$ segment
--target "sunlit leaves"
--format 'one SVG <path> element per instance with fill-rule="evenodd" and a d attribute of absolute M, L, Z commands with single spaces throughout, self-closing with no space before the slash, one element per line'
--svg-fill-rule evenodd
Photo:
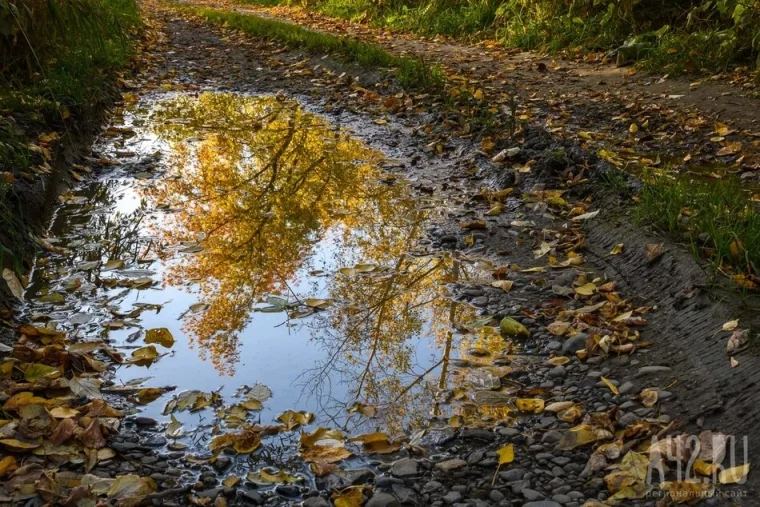
<path fill-rule="evenodd" d="M 296 412 L 292 410 L 288 410 L 278 416 L 277 420 L 283 423 L 288 431 L 292 430 L 300 426 L 307 425 L 312 422 L 315 416 L 311 413 L 302 411 Z"/>
<path fill-rule="evenodd" d="M 159 344 L 166 348 L 171 348 L 174 344 L 175 341 L 173 336 L 170 331 L 166 328 L 156 328 L 154 329 L 150 329 L 146 331 L 145 343 L 150 344 Z"/>

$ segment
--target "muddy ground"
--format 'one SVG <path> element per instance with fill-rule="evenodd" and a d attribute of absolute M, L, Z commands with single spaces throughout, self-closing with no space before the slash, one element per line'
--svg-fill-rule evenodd
<path fill-rule="evenodd" d="M 727 333 L 717 333 L 725 321 L 739 318 L 743 327 L 757 325 L 756 300 L 726 291 L 684 247 L 650 234 L 633 224 L 625 209 L 628 195 L 616 195 L 601 185 L 599 175 L 610 167 L 572 140 L 559 139 L 541 126 L 526 126 L 522 148 L 508 164 L 496 163 L 480 151 L 479 140 L 448 136 L 437 122 L 441 114 L 422 96 L 410 95 L 418 106 L 387 115 L 381 101 L 402 91 L 380 73 L 318 55 L 309 55 L 219 29 L 164 8 L 156 13 L 166 39 L 154 49 L 156 64 L 136 79 L 127 93 L 148 91 L 169 81 L 189 90 L 229 91 L 248 94 L 278 94 L 295 97 L 309 109 L 354 132 L 356 136 L 394 160 L 384 168 L 409 180 L 418 198 L 448 203 L 446 213 L 428 222 L 422 244 L 435 251 L 453 251 L 467 259 L 523 268 L 510 270 L 507 278 L 515 283 L 510 293 L 485 283 L 453 285 L 454 298 L 468 302 L 485 315 L 514 318 L 530 329 L 531 337 L 520 342 L 521 353 L 534 358 L 515 379 L 521 385 L 542 390 L 551 402 L 574 401 L 590 412 L 604 413 L 618 430 L 644 419 L 657 419 L 664 435 L 709 430 L 749 438 L 749 462 L 759 455 L 752 444 L 760 435 L 755 423 L 759 360 L 752 346 L 738 357 L 739 367 L 732 368 L 726 354 Z M 610 470 L 589 471 L 590 449 L 582 447 L 563 451 L 556 446 L 570 425 L 549 412 L 520 418 L 515 425 L 498 424 L 491 428 L 432 427 L 408 450 L 370 460 L 365 468 L 333 473 L 306 486 L 283 485 L 261 489 L 249 484 L 233 487 L 222 486 L 227 461 L 212 466 L 187 463 L 183 452 L 166 450 L 161 423 L 147 418 L 130 417 L 109 444 L 122 458 L 95 468 L 95 473 L 110 477 L 132 472 L 155 479 L 160 489 L 143 500 L 158 506 L 190 503 L 328 506 L 331 492 L 366 483 L 367 506 L 414 505 L 527 505 L 538 507 L 593 505 L 611 496 L 603 480 Z M 541 310 L 557 306 L 579 309 L 584 303 L 556 288 L 568 287 L 579 278 L 614 282 L 614 291 L 636 308 L 648 306 L 639 341 L 652 343 L 629 354 L 591 355 L 582 361 L 572 354 L 585 346 L 591 331 L 564 340 L 546 330 L 552 319 Z M 601 211 L 587 220 L 574 222 L 556 213 L 540 199 L 519 197 L 559 187 L 582 170 L 589 181 L 569 188 L 565 200 L 589 203 L 588 211 Z M 577 250 L 586 262 L 564 268 L 527 272 L 523 269 L 547 264 L 533 253 L 546 240 L 566 238 L 565 234 L 583 242 Z M 720 489 L 736 492 L 736 497 L 705 500 L 706 505 L 755 505 L 759 476 L 749 473 L 749 483 Z M 515 188 L 500 214 L 487 216 L 490 204 L 476 198 L 486 187 L 495 191 Z M 512 442 L 516 459 L 496 472 L 499 449 Z M 644 407 L 637 396 L 644 388 L 659 388 L 659 404 Z M 586 109 L 579 128 L 609 115 L 610 109 Z M 568 363 L 555 366 L 544 361 L 557 352 L 572 357 Z M 652 260 L 647 255 L 647 245 L 662 244 L 665 252 Z M 654 505 L 659 498 L 624 501 L 624 505 Z M 535 161 L 530 172 L 517 173 L 510 166 Z M 620 392 L 616 396 L 600 377 L 609 379 Z M 620 255 L 609 255 L 619 242 L 626 246 Z M 447 143 L 439 152 L 435 145 L 444 135 Z M 484 225 L 462 227 L 480 219 Z"/>

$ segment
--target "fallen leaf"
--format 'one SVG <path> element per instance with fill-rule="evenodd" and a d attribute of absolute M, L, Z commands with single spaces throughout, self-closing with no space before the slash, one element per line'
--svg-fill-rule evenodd
<path fill-rule="evenodd" d="M 300 476 L 292 475 L 283 470 L 273 472 L 266 468 L 265 468 L 257 472 L 250 472 L 246 475 L 246 479 L 256 484 L 267 486 L 273 484 L 279 484 L 281 483 L 290 484 L 302 482 L 304 478 Z"/>
<path fill-rule="evenodd" d="M 304 411 L 296 412 L 292 410 L 288 410 L 278 416 L 277 420 L 283 423 L 288 431 L 292 430 L 300 426 L 309 424 L 315 417 L 313 413 L 305 412 Z"/>
<path fill-rule="evenodd" d="M 515 400 L 515 405 L 518 410 L 522 412 L 529 413 L 538 414 L 544 412 L 544 400 L 539 398 L 519 398 Z"/>
<path fill-rule="evenodd" d="M 156 343 L 166 348 L 170 348 L 174 345 L 175 341 L 173 336 L 170 331 L 166 328 L 154 328 L 146 331 L 145 339 L 145 343 L 150 344 Z"/>
<path fill-rule="evenodd" d="M 131 355 L 132 359 L 129 361 L 133 364 L 140 366 L 149 366 L 157 359 L 159 355 L 157 350 L 155 346 L 150 345 L 143 347 L 139 348 L 133 351 Z"/>
<path fill-rule="evenodd" d="M 503 333 L 508 335 L 530 337 L 530 332 L 525 326 L 514 319 L 510 317 L 504 317 L 500 323 L 500 328 Z"/>
<path fill-rule="evenodd" d="M 4 267 L 2 274 L 3 279 L 6 281 L 7 285 L 11 292 L 14 297 L 21 301 L 25 300 L 24 299 L 24 288 L 20 281 L 12 270 Z"/>
<path fill-rule="evenodd" d="M 491 283 L 491 286 L 502 289 L 503 291 L 508 292 L 512 289 L 514 282 L 510 280 L 499 280 Z"/>
<path fill-rule="evenodd" d="M 750 468 L 750 464 L 746 462 L 746 464 L 724 470 L 721 471 L 718 476 L 718 482 L 721 484 L 729 484 L 742 483 L 748 473 Z"/>
<path fill-rule="evenodd" d="M 739 319 L 735 319 L 737 320 L 733 320 L 725 322 L 722 326 L 722 330 L 725 331 L 732 331 L 737 328 L 737 327 L 739 323 Z"/>
<path fill-rule="evenodd" d="M 623 252 L 624 248 L 624 243 L 618 243 L 611 249 L 610 254 L 611 255 L 618 255 Z"/>
<path fill-rule="evenodd" d="M 157 487 L 156 483 L 151 479 L 137 476 L 137 475 L 130 474 L 118 476 L 108 489 L 106 494 L 110 499 L 117 500 L 123 500 L 127 499 L 134 500 L 134 505 L 147 495 L 156 491 Z"/>
<path fill-rule="evenodd" d="M 352 486 L 343 490 L 333 492 L 331 497 L 335 507 L 361 507 L 364 502 L 363 490 L 363 486 Z"/>
<path fill-rule="evenodd" d="M 608 379 L 601 375 L 600 379 L 610 390 L 613 394 L 618 395 L 620 394 L 618 388 Z"/>
<path fill-rule="evenodd" d="M 664 246 L 664 244 L 646 244 L 646 255 L 649 262 L 653 262 L 654 261 L 664 254 L 668 250 Z"/>

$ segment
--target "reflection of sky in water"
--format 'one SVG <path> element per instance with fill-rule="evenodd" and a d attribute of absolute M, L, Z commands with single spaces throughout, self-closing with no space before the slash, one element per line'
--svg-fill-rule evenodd
<path fill-rule="evenodd" d="M 409 204 L 403 184 L 386 188 L 377 181 L 383 173 L 337 156 L 359 157 L 369 153 L 363 145 L 357 144 L 317 144 L 315 149 L 296 154 L 282 170 L 296 170 L 322 149 L 343 172 L 319 174 L 303 194 L 308 198 L 324 189 L 331 177 L 346 178 L 349 183 L 373 186 L 353 189 L 335 202 L 305 201 L 305 217 L 293 215 L 287 204 L 277 212 L 284 215 L 285 230 L 306 222 L 307 237 L 298 237 L 266 254 L 292 260 L 296 268 L 286 276 L 289 288 L 300 297 L 344 298 L 341 303 L 365 305 L 354 313 L 347 306 L 288 322 L 285 313 L 252 312 L 266 292 L 254 297 L 237 331 L 238 342 L 224 352 L 225 371 L 210 358 L 218 352 L 201 345 L 182 317 L 193 304 L 221 294 L 208 291 L 219 287 L 223 280 L 188 280 L 186 266 L 200 265 L 208 254 L 225 260 L 225 250 L 175 256 L 126 268 L 151 269 L 162 282 L 147 290 L 131 290 L 126 296 L 115 298 L 124 288 L 107 289 L 105 295 L 125 313 L 139 303 L 163 305 L 161 311 L 143 311 L 137 322 L 144 329 L 167 327 L 177 340 L 169 352 L 149 367 L 119 366 L 115 378 L 117 384 L 144 377 L 152 377 L 143 385 L 152 387 L 177 386 L 176 390 L 143 407 L 143 414 L 165 420 L 161 412 L 166 401 L 179 392 L 193 388 L 207 392 L 220 389 L 226 404 L 235 403 L 234 393 L 242 385 L 266 384 L 274 393 L 259 414 L 262 423 L 272 423 L 278 414 L 288 409 L 315 411 L 318 425 L 332 426 L 343 423 L 353 393 L 359 384 L 364 390 L 356 401 L 381 401 L 397 411 L 396 422 L 425 419 L 433 412 L 432 389 L 425 391 L 428 379 L 415 384 L 415 377 L 429 370 L 429 382 L 438 384 L 437 374 L 451 326 L 451 304 L 441 297 L 441 284 L 450 280 L 450 261 L 444 269 L 426 271 L 435 261 L 410 258 L 407 250 L 414 247 L 420 219 L 414 204 Z M 178 195 L 160 193 L 163 184 L 168 191 L 197 176 L 186 164 L 206 163 L 221 171 L 229 152 L 216 152 L 207 160 L 173 158 L 197 147 L 227 149 L 236 145 L 205 143 L 205 137 L 192 130 L 192 119 L 166 129 L 168 140 L 137 127 L 138 135 L 118 147 L 146 156 L 161 150 L 162 157 L 155 167 L 170 176 L 162 180 L 136 180 L 124 175 L 124 166 L 115 168 L 114 178 L 86 188 L 83 193 L 92 196 L 107 189 L 97 200 L 105 209 L 99 218 L 117 221 L 139 210 L 143 199 L 147 201 L 147 214 L 139 229 L 142 245 L 158 240 L 165 247 L 177 242 L 176 225 L 188 226 L 183 240 L 194 240 L 193 221 L 219 211 L 214 208 L 194 208 L 195 215 L 176 209 L 161 211 L 154 208 L 161 199 Z M 76 205 L 69 205 L 60 213 L 52 232 L 72 240 L 86 231 L 90 243 L 102 239 L 102 225 Z M 374 278 L 341 279 L 334 271 L 366 261 L 394 267 Z M 110 331 L 109 338 L 129 356 L 131 348 L 144 345 L 141 338 L 133 344 L 126 340 L 136 330 L 135 326 Z M 333 133 L 300 111 L 296 117 L 312 129 L 322 128 L 304 142 L 325 142 Z M 256 157 L 256 148 L 244 143 L 239 164 L 265 163 L 266 153 Z M 187 423 L 197 423 L 199 416 L 208 420 L 213 416 L 207 410 L 198 414 L 179 413 L 178 417 Z M 249 287 L 243 279 L 221 298 L 232 298 Z M 472 320 L 472 310 L 458 307 L 456 319 Z M 143 109 L 125 119 L 125 125 L 142 125 L 135 117 L 148 113 Z M 387 309 L 376 301 L 386 289 L 392 296 Z M 348 325 L 366 315 L 370 324 L 354 328 Z M 222 277 L 241 266 L 233 264 L 215 273 Z M 263 200 L 276 200 L 277 191 L 252 202 L 254 208 Z M 113 139 L 105 138 L 101 150 L 113 152 Z M 186 171 L 172 181 L 172 164 Z M 364 362 L 370 357 L 374 362 L 367 380 Z M 206 107 L 201 110 L 213 123 L 215 111 Z M 353 206 L 345 220 L 339 217 L 347 203 Z M 178 196 L 192 210 L 193 196 Z M 122 277 L 118 272 L 101 273 L 103 278 Z M 286 115 L 282 121 L 283 129 L 295 118 Z M 327 375 L 318 375 L 320 366 L 329 365 Z M 81 262 L 81 258 L 62 261 L 62 265 Z M 245 267 L 254 278 L 256 264 Z M 251 220 L 258 219 L 257 208 L 250 212 Z M 220 96 L 208 96 L 217 107 Z M 189 128 L 195 135 L 171 128 Z M 249 127 L 254 142 L 257 127 Z M 347 341 L 347 330 L 357 335 Z M 122 227 L 128 228 L 129 220 L 122 219 Z M 406 291 L 401 281 L 411 280 Z M 272 128 L 274 141 L 280 133 Z M 72 256 L 83 253 L 73 248 Z M 103 305 L 91 305 L 97 312 Z M 87 225 L 83 232 L 76 224 Z M 114 318 L 106 313 L 101 320 Z M 157 344 L 160 354 L 167 351 Z"/>

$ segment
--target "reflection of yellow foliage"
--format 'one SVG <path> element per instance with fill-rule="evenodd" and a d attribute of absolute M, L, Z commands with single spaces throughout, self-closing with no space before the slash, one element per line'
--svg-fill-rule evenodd
<path fill-rule="evenodd" d="M 382 174 L 376 167 L 380 155 L 342 133 L 329 129 L 320 118 L 302 111 L 295 102 L 230 94 L 203 94 L 198 97 L 183 97 L 162 103 L 153 119 L 155 132 L 171 144 L 170 174 L 147 192 L 150 199 L 176 210 L 159 231 L 163 244 L 200 240 L 203 251 L 170 264 L 165 279 L 171 285 L 194 283 L 208 311 L 187 316 L 185 331 L 222 373 L 232 374 L 238 357 L 238 334 L 250 321 L 253 306 L 268 294 L 286 294 L 318 241 L 329 241 L 330 263 L 336 268 L 371 262 L 383 269 L 338 273 L 326 283 L 330 298 L 338 303 L 329 312 L 308 320 L 316 338 L 324 343 L 332 362 L 325 371 L 338 371 L 349 387 L 350 400 L 384 407 L 380 412 L 388 428 L 396 430 L 407 424 L 419 424 L 432 415 L 440 415 L 435 391 L 463 385 L 463 375 L 452 376 L 448 364 L 449 352 L 478 345 L 497 355 L 505 346 L 498 332 L 479 330 L 476 337 L 459 342 L 452 325 L 477 319 L 474 309 L 453 303 L 444 296 L 444 285 L 467 277 L 467 270 L 450 257 L 434 258 L 416 257 L 410 254 L 417 245 L 422 217 L 402 184 L 386 185 L 380 181 Z M 414 338 L 429 338 L 427 356 L 418 358 Z M 462 412 L 467 417 L 482 411 L 471 407 Z"/>
<path fill-rule="evenodd" d="M 155 201 L 180 209 L 161 230 L 162 239 L 171 244 L 201 238 L 204 252 L 171 266 L 165 280 L 174 285 L 196 282 L 202 299 L 210 306 L 205 313 L 189 316 L 186 328 L 222 371 L 230 373 L 237 358 L 238 332 L 247 324 L 253 304 L 267 293 L 286 293 L 286 282 L 292 279 L 315 243 L 329 229 L 338 225 L 352 246 L 361 248 L 370 257 L 375 246 L 354 229 L 378 226 L 385 234 L 395 234 L 393 224 L 408 220 L 398 207 L 403 191 L 401 186 L 385 186 L 377 181 L 380 174 L 374 166 L 380 155 L 345 135 L 328 129 L 322 120 L 301 110 L 296 103 L 277 99 L 244 97 L 232 94 L 204 94 L 197 98 L 183 97 L 164 103 L 153 118 L 156 132 L 172 143 L 171 174 L 149 192 Z M 185 143 L 194 138 L 200 141 Z"/>

